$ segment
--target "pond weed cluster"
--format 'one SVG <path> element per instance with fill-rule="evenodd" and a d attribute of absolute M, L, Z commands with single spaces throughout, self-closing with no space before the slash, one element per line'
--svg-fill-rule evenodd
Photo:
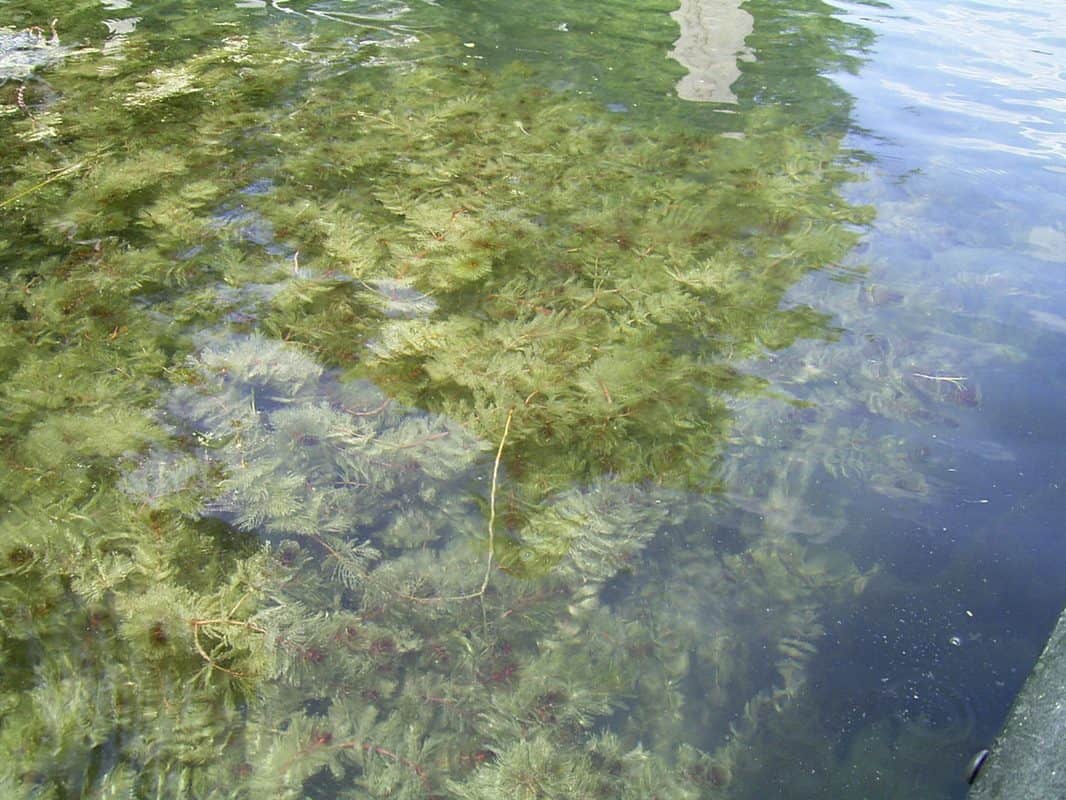
<path fill-rule="evenodd" d="M 531 65 L 485 68 L 452 36 L 385 27 L 361 32 L 306 10 L 186 14 L 175 4 L 157 6 L 138 31 L 101 39 L 92 4 L 76 5 L 59 25 L 64 39 L 84 27 L 84 46 L 5 91 L 0 339 L 2 484 L 0 619 L 0 792 L 11 797 L 703 798 L 724 795 L 748 736 L 801 689 L 826 601 L 862 586 L 860 572 L 784 531 L 739 530 L 730 542 L 712 537 L 717 464 L 731 426 L 730 398 L 762 388 L 733 365 L 804 337 L 834 335 L 823 314 L 781 301 L 800 276 L 841 259 L 868 213 L 840 200 L 839 137 L 793 124 L 772 108 L 745 112 L 735 136 L 615 113 L 597 100 L 546 87 Z"/>

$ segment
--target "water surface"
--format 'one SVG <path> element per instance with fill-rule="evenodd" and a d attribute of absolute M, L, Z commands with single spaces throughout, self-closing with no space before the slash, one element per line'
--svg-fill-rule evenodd
<path fill-rule="evenodd" d="M 33 3 L 0 4 L 5 141 L 2 217 L 3 589 L 0 788 L 11 797 L 963 797 L 962 764 L 994 735 L 1063 604 L 1060 466 L 1063 305 L 1063 127 L 1061 13 L 1052 3 L 853 6 L 759 0 L 724 8 L 736 35 L 704 63 L 676 57 L 681 30 L 675 3 L 245 2 L 220 7 L 79 3 L 58 19 Z M 710 103 L 686 99 L 686 69 L 730 68 Z"/>

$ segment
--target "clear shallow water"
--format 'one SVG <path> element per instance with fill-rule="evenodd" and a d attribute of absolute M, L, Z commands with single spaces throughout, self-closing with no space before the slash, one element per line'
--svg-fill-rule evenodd
<path fill-rule="evenodd" d="M 862 360 L 876 377 L 878 363 L 902 356 L 914 380 L 931 387 L 929 376 L 963 379 L 938 396 L 956 407 L 938 419 L 911 419 L 894 431 L 905 438 L 932 491 L 923 501 L 852 494 L 847 539 L 885 567 L 884 580 L 831 625 L 813 673 L 814 710 L 839 759 L 826 768 L 809 741 L 769 767 L 752 796 L 962 797 L 959 758 L 990 741 L 1062 607 L 1061 452 L 1062 329 L 1056 326 L 1066 295 L 1061 267 L 1063 138 L 1062 8 L 1053 3 L 980 4 L 895 3 L 883 8 L 842 5 L 843 18 L 863 21 L 878 37 L 860 71 L 833 78 L 854 97 L 852 143 L 873 158 L 865 183 L 852 195 L 876 205 L 877 218 L 854 259 L 868 266 L 865 295 L 816 285 L 797 293 L 804 300 L 829 294 L 849 337 L 876 341 Z"/>
<path fill-rule="evenodd" d="M 8 330 L 23 343 L 4 350 L 8 586 L 5 636 L 7 788 L 17 796 L 76 796 L 137 786 L 135 796 L 365 796 L 548 797 L 551 778 L 564 796 L 961 797 L 960 764 L 993 735 L 1062 605 L 1059 466 L 1062 319 L 1061 83 L 1051 7 L 832 8 L 818 4 L 749 4 L 755 23 L 734 106 L 686 104 L 672 94 L 682 69 L 664 56 L 676 35 L 668 4 L 505 6 L 251 3 L 200 23 L 180 8 L 81 7 L 60 25 L 64 40 L 99 47 L 28 83 L 21 108 L 10 80 L 10 130 L 24 145 L 5 166 L 19 197 L 5 195 Z M 827 229 L 844 202 L 820 186 L 827 158 L 847 163 L 864 181 L 843 186 L 846 200 L 873 206 L 873 221 L 817 247 L 797 232 Z M 480 93 L 483 127 L 423 121 Z M 455 235 L 499 256 L 463 263 L 448 250 Z M 116 114 L 76 121 L 94 90 Z M 7 6 L 13 30 L 41 21 L 26 9 Z M 421 78 L 434 64 L 457 65 L 458 74 Z M 426 319 L 442 323 L 430 340 L 416 338 Z M 834 135 L 847 133 L 848 158 L 832 149 Z M 485 560 L 486 519 L 496 548 Z"/>

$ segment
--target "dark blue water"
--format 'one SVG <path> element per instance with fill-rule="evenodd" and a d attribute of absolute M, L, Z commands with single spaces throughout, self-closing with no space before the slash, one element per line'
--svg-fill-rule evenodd
<path fill-rule="evenodd" d="M 832 308 L 845 331 L 839 353 L 809 350 L 798 358 L 838 372 L 833 379 L 857 398 L 852 424 L 898 436 L 923 484 L 896 488 L 845 480 L 808 490 L 807 501 L 845 493 L 846 521 L 834 542 L 884 567 L 862 593 L 830 623 L 811 676 L 813 726 L 797 724 L 781 741 L 782 756 L 766 759 L 750 797 L 962 797 L 961 765 L 969 753 L 989 744 L 1066 600 L 1063 469 L 1066 320 L 1066 117 L 1065 6 L 1056 2 L 918 2 L 875 6 L 839 4 L 841 18 L 867 26 L 878 37 L 858 72 L 832 76 L 854 99 L 851 144 L 873 159 L 851 197 L 874 205 L 878 215 L 854 262 L 867 270 L 859 288 L 820 278 L 796 292 L 796 300 Z M 899 372 L 928 402 L 906 409 L 894 406 Z M 784 387 L 795 373 L 795 362 L 775 373 Z M 863 350 L 860 358 L 843 354 L 849 346 Z"/>

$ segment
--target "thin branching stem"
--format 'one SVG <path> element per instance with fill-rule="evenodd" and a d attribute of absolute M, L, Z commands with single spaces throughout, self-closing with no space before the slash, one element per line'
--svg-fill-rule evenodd
<path fill-rule="evenodd" d="M 513 407 L 508 413 L 495 458 L 493 467 L 490 494 L 490 511 L 488 525 L 488 555 L 486 561 L 485 573 L 480 587 L 477 591 L 459 595 L 450 596 L 418 597 L 411 595 L 401 595 L 406 599 L 423 603 L 449 602 L 484 598 L 488 587 L 494 562 L 495 548 L 495 534 L 496 504 L 499 476 L 499 470 L 505 445 L 507 440 L 514 413 Z"/>

